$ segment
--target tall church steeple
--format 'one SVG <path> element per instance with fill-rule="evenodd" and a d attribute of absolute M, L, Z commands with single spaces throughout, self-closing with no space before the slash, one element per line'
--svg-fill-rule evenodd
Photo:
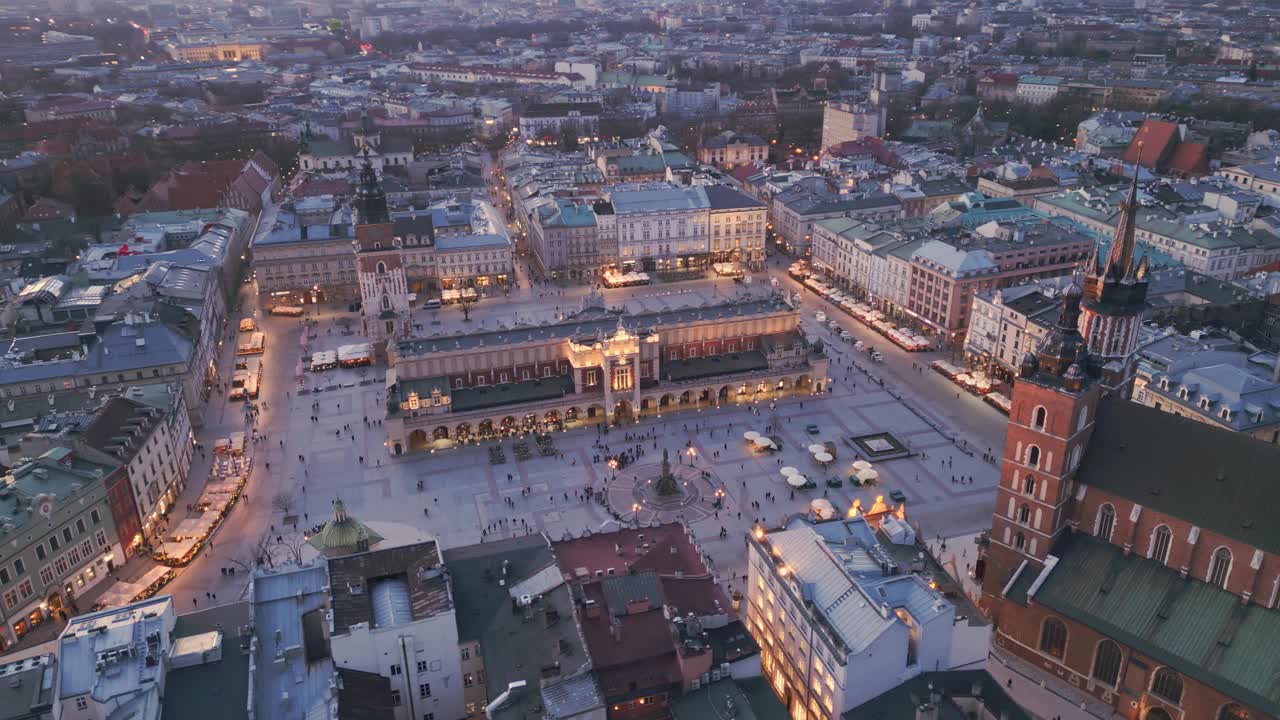
<path fill-rule="evenodd" d="M 364 150 L 364 158 L 353 203 L 357 214 L 357 224 L 364 225 L 369 225 L 389 222 L 389 216 L 386 196 L 370 159 L 367 146 Z"/>
<path fill-rule="evenodd" d="M 1136 161 L 1133 170 L 1134 176 L 1120 211 L 1113 240 L 1105 261 L 1099 265 L 1096 248 L 1087 265 L 1079 323 L 1079 330 L 1085 341 L 1090 358 L 1089 374 L 1101 378 L 1104 388 L 1127 395 L 1135 370 L 1134 354 L 1137 348 L 1138 334 L 1146 304 L 1148 260 L 1145 254 L 1139 261 L 1136 257 L 1136 233 L 1138 221 L 1138 176 L 1140 166 Z"/>

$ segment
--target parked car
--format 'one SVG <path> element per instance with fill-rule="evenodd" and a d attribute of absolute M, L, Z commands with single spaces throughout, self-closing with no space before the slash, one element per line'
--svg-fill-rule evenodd
<path fill-rule="evenodd" d="M 810 424 L 806 426 L 806 432 L 811 435 L 817 435 L 819 432 L 819 426 L 815 424 Z"/>
<path fill-rule="evenodd" d="M 843 340 L 848 341 L 852 339 L 852 336 L 850 332 L 846 330 L 842 330 L 840 333 L 840 338 Z"/>
<path fill-rule="evenodd" d="M 827 317 L 825 313 L 821 311 L 817 311 L 815 314 L 815 320 L 820 323 L 824 323 L 827 321 Z"/>
<path fill-rule="evenodd" d="M 843 486 L 843 481 L 837 477 L 830 477 L 826 479 L 826 485 L 831 488 L 839 488 Z"/>

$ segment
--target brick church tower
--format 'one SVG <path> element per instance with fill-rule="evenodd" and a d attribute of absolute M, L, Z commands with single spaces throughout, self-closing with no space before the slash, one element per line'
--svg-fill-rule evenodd
<path fill-rule="evenodd" d="M 362 329 L 379 357 L 385 357 L 386 342 L 408 337 L 411 325 L 411 312 L 400 238 L 395 236 L 394 225 L 389 218 L 386 197 L 370 161 L 366 155 L 353 203 L 356 215 L 355 239 L 353 245 L 356 256 L 356 268 L 362 303 Z"/>
<path fill-rule="evenodd" d="M 1146 256 L 1135 263 L 1137 212 L 1137 186 L 1139 166 L 1135 163 L 1134 176 L 1127 198 L 1123 204 L 1114 239 L 1105 263 L 1099 264 L 1096 249 L 1086 269 L 1079 329 L 1086 342 L 1093 370 L 1107 389 L 1127 398 L 1136 369 L 1135 352 L 1148 290 L 1148 269 Z"/>
<path fill-rule="evenodd" d="M 1074 283 L 1064 292 L 1057 326 L 1035 354 L 1028 353 L 1022 362 L 1015 383 L 988 550 L 983 575 L 984 609 L 996 619 L 1004 586 L 1024 563 L 1043 564 L 1055 541 L 1069 526 L 1072 485 L 1070 478 L 1087 444 L 1103 384 L 1089 374 L 1090 360 L 1085 341 L 1078 331 L 1081 291 Z"/>

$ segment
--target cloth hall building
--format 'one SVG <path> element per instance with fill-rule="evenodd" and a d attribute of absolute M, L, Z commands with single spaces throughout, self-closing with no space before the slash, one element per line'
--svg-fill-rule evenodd
<path fill-rule="evenodd" d="M 789 395 L 820 392 L 827 386 L 827 360 L 820 345 L 810 343 L 800 330 L 798 310 L 780 296 L 761 299 L 618 316 L 593 306 L 562 322 L 551 325 L 407 339 L 390 344 L 386 428 L 389 447 L 395 454 L 508 435 L 548 431 L 607 422 L 619 424 L 666 412 L 711 408 L 728 403 L 761 402 Z"/>

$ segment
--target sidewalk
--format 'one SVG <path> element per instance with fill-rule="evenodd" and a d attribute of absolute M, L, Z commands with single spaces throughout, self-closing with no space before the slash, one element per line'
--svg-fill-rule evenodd
<path fill-rule="evenodd" d="M 1045 675 L 1022 661 L 993 648 L 985 667 L 993 678 L 1002 683 L 1011 697 L 1022 707 L 1040 720 L 1109 720 L 1120 717 L 1107 706 L 1091 696 Z"/>

